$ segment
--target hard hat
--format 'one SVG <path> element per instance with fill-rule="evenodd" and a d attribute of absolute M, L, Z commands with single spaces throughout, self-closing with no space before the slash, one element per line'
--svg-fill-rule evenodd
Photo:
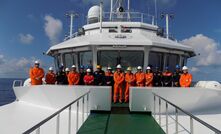
<path fill-rule="evenodd" d="M 128 66 L 127 71 L 132 71 L 132 69 L 133 68 L 129 67 Z"/>
<path fill-rule="evenodd" d="M 121 69 L 122 68 L 120 64 L 118 64 L 116 68 L 119 69 Z"/>
<path fill-rule="evenodd" d="M 69 68 L 65 68 L 65 71 L 68 72 L 71 70 Z"/>
<path fill-rule="evenodd" d="M 49 71 L 53 71 L 53 67 L 49 67 Z"/>
<path fill-rule="evenodd" d="M 112 68 L 110 67 L 106 68 L 109 70 L 112 70 Z"/>
<path fill-rule="evenodd" d="M 87 69 L 86 72 L 90 73 L 91 71 L 91 69 Z"/>
<path fill-rule="evenodd" d="M 72 65 L 72 68 L 76 68 L 76 66 L 74 65 Z"/>
<path fill-rule="evenodd" d="M 187 66 L 183 66 L 182 70 L 188 70 L 188 67 Z"/>
<path fill-rule="evenodd" d="M 164 68 L 167 70 L 170 68 L 167 66 Z"/>
<path fill-rule="evenodd" d="M 35 64 L 40 64 L 38 60 L 37 61 L 36 59 Z"/>
<path fill-rule="evenodd" d="M 101 69 L 101 65 L 97 65 L 96 67 L 97 69 Z"/>
<path fill-rule="evenodd" d="M 140 70 L 143 68 L 140 66 L 138 66 L 137 69 Z"/>
<path fill-rule="evenodd" d="M 151 70 L 151 67 L 148 66 L 146 69 L 147 70 Z"/>
<path fill-rule="evenodd" d="M 84 66 L 82 65 L 81 64 L 80 69 L 84 69 Z"/>
<path fill-rule="evenodd" d="M 176 69 L 180 69 L 180 66 L 178 65 L 176 65 Z"/>

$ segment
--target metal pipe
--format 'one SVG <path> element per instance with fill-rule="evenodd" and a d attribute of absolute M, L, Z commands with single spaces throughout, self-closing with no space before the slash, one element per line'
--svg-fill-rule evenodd
<path fill-rule="evenodd" d="M 111 0 L 110 15 L 110 22 L 112 19 L 113 7 L 113 0 Z"/>
<path fill-rule="evenodd" d="M 130 21 L 130 0 L 128 0 L 128 21 Z"/>
<path fill-rule="evenodd" d="M 178 109 L 176 107 L 175 112 L 176 119 L 175 120 L 176 127 L 175 131 L 176 129 L 176 134 L 178 134 Z"/>
<path fill-rule="evenodd" d="M 159 97 L 159 123 L 161 127 L 161 99 Z"/>
<path fill-rule="evenodd" d="M 156 96 L 154 94 L 154 118 L 156 118 Z"/>
<path fill-rule="evenodd" d="M 79 118 L 79 114 L 78 116 L 79 110 L 79 101 L 77 101 L 77 105 L 76 118 L 76 133 L 78 130 L 78 124 L 79 120 L 78 122 Z"/>
<path fill-rule="evenodd" d="M 168 134 L 168 103 L 166 101 L 166 133 Z"/>
<path fill-rule="evenodd" d="M 103 1 L 101 1 L 100 4 L 100 33 L 102 33 L 102 28 L 103 14 Z"/>
<path fill-rule="evenodd" d="M 166 36 L 168 40 L 169 38 L 169 14 L 166 14 Z"/>
<path fill-rule="evenodd" d="M 73 22 L 74 14 L 71 13 L 70 16 L 70 40 L 72 38 L 73 30 Z"/>
<path fill-rule="evenodd" d="M 193 134 L 194 134 L 193 123 L 193 119 L 194 118 L 190 117 L 190 133 Z"/>
<path fill-rule="evenodd" d="M 82 125 L 84 121 L 84 96 L 82 99 Z"/>
<path fill-rule="evenodd" d="M 86 106 L 87 110 L 86 108 L 87 114 L 88 117 L 89 115 L 89 94 L 87 94 L 87 108 Z"/>
<path fill-rule="evenodd" d="M 69 108 L 69 113 L 68 126 L 68 134 L 71 134 L 71 105 Z"/>
<path fill-rule="evenodd" d="M 60 128 L 60 114 L 58 114 L 57 117 L 56 130 L 56 134 L 59 134 Z"/>

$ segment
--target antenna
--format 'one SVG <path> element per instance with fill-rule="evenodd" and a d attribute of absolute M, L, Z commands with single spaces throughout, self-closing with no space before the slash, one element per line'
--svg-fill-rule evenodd
<path fill-rule="evenodd" d="M 157 23 L 158 18 L 158 14 L 157 5 L 157 0 L 153 1 L 155 2 L 155 18 L 156 20 L 155 21 L 157 26 L 158 21 Z"/>
<path fill-rule="evenodd" d="M 70 17 L 70 38 L 72 38 L 73 32 L 73 20 L 74 18 L 79 16 L 79 14 L 73 12 L 70 12 L 65 14 L 67 17 Z"/>
<path fill-rule="evenodd" d="M 165 16 L 166 20 L 166 38 L 169 39 L 169 19 L 174 19 L 174 14 L 167 14 L 169 13 L 165 14 L 163 13 L 161 14 L 161 18 L 162 20 Z"/>

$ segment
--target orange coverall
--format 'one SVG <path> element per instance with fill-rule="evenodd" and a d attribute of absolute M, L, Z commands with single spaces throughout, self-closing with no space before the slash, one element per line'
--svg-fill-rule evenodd
<path fill-rule="evenodd" d="M 68 81 L 69 85 L 78 85 L 80 80 L 80 76 L 79 73 L 75 72 L 69 72 L 68 77 Z"/>
<path fill-rule="evenodd" d="M 138 73 L 138 71 L 135 75 L 136 81 L 137 86 L 139 87 L 143 87 L 144 86 L 145 78 L 145 74 L 142 72 Z"/>
<path fill-rule="evenodd" d="M 192 75 L 188 73 L 186 74 L 182 74 L 180 78 L 180 86 L 183 87 L 190 87 L 192 80 Z"/>
<path fill-rule="evenodd" d="M 55 73 L 48 72 L 46 75 L 46 79 L 45 80 L 47 84 L 55 84 L 56 80 L 56 76 Z"/>
<path fill-rule="evenodd" d="M 32 85 L 41 85 L 42 83 L 42 79 L 44 76 L 44 70 L 42 68 L 38 68 L 34 67 L 35 68 L 31 68 L 29 74 L 30 72 L 31 84 Z"/>
<path fill-rule="evenodd" d="M 118 97 L 118 92 L 119 94 L 119 102 L 122 102 L 122 98 L 123 100 L 122 95 L 122 91 L 124 79 L 124 74 L 122 73 L 115 72 L 114 75 L 114 83 L 115 81 L 114 86 L 114 95 L 113 99 L 116 104 Z"/>
<path fill-rule="evenodd" d="M 126 85 L 125 94 L 125 102 L 128 102 L 129 100 L 129 87 L 134 86 L 135 82 L 135 77 L 133 73 L 128 74 L 130 73 L 126 73 L 125 78 Z"/>
<path fill-rule="evenodd" d="M 153 85 L 153 73 L 146 73 L 145 76 L 145 85 L 148 87 L 152 87 Z"/>

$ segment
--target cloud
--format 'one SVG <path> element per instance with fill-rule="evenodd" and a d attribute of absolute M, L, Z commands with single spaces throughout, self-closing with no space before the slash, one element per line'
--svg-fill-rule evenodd
<path fill-rule="evenodd" d="M 19 41 L 23 44 L 31 44 L 33 42 L 34 38 L 31 34 L 23 34 L 21 33 L 17 36 L 19 36 Z"/>
<path fill-rule="evenodd" d="M 50 41 L 51 45 L 53 45 L 59 42 L 59 36 L 60 36 L 63 29 L 63 25 L 61 21 L 61 20 L 55 18 L 49 15 L 46 15 L 44 18 L 45 22 L 44 27 L 45 32 L 48 37 Z"/>
<path fill-rule="evenodd" d="M 196 67 L 192 67 L 191 69 L 190 67 L 190 71 L 194 73 L 195 73 L 200 71 L 200 69 Z"/>
<path fill-rule="evenodd" d="M 0 65 L 5 63 L 4 55 L 0 55 Z"/>
<path fill-rule="evenodd" d="M 208 37 L 202 34 L 198 34 L 196 35 L 191 37 L 187 39 L 182 40 L 181 43 L 189 46 L 193 47 L 195 51 L 198 55 L 198 53 L 201 54 L 193 58 L 196 64 L 196 66 L 221 66 L 221 52 L 218 47 L 219 47 L 219 42 L 218 44 L 215 40 Z"/>

